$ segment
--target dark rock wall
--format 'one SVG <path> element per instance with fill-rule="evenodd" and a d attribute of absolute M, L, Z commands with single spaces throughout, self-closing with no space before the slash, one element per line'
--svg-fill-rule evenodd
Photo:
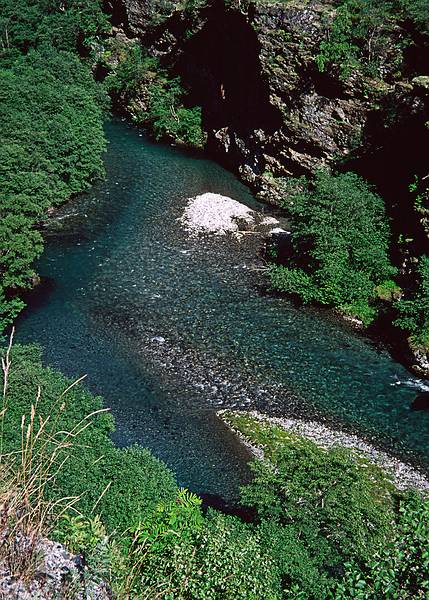
<path fill-rule="evenodd" d="M 316 63 L 319 45 L 334 15 L 333 2 L 329 0 L 294 0 L 274 3 L 213 0 L 209 2 L 194 2 L 198 9 L 184 11 L 183 4 L 166 0 L 110 0 L 115 8 L 113 12 L 117 19 L 122 15 L 123 25 L 167 65 L 180 75 L 191 91 L 193 101 L 202 106 L 204 127 L 208 133 L 208 149 L 219 160 L 257 188 L 269 179 L 269 175 L 306 174 L 324 166 L 338 165 L 353 157 L 356 167 L 378 184 L 380 164 L 399 153 L 406 153 L 407 164 L 416 164 L 416 172 L 422 172 L 426 146 L 427 155 L 427 130 L 423 123 L 429 119 L 429 90 L 410 81 L 427 63 L 422 59 L 423 47 L 417 53 L 418 43 L 406 53 L 404 69 L 409 79 L 395 80 L 392 75 L 392 51 L 387 44 L 383 58 L 384 80 L 371 80 L 354 73 L 345 83 L 335 72 L 319 73 Z M 393 171 L 406 177 L 411 166 Z M 405 163 L 396 157 L 396 167 Z"/>

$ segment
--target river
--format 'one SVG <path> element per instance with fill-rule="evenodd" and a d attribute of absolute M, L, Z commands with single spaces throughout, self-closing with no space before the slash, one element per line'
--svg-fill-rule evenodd
<path fill-rule="evenodd" d="M 190 239 L 178 221 L 188 198 L 207 191 L 227 195 L 254 208 L 264 209 L 232 174 L 203 156 L 186 153 L 166 145 L 153 144 L 141 131 L 117 120 L 105 125 L 110 147 L 106 156 L 107 179 L 59 210 L 48 229 L 46 249 L 36 268 L 46 281 L 30 298 L 29 306 L 18 322 L 17 337 L 20 342 L 36 342 L 43 347 L 45 361 L 73 378 L 88 373 L 86 385 L 105 400 L 116 418 L 115 441 L 121 445 L 138 443 L 148 447 L 174 470 L 180 483 L 200 493 L 235 499 L 239 484 L 249 479 L 248 453 L 215 416 L 218 408 L 254 408 L 272 414 L 313 418 L 355 431 L 397 454 L 428 467 L 429 414 L 409 410 L 417 391 L 426 387 L 385 351 L 328 313 L 311 308 L 298 308 L 286 300 L 261 294 L 263 281 L 262 264 L 257 252 L 262 242 L 249 235 L 240 240 L 217 236 Z"/>

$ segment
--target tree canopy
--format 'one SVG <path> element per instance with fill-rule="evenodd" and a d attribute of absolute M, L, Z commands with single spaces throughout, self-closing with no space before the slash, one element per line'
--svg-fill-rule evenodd
<path fill-rule="evenodd" d="M 292 245 L 294 249 L 287 266 L 274 264 L 270 270 L 272 286 L 277 290 L 299 296 L 305 302 L 312 302 L 339 307 L 345 312 L 368 323 L 376 316 L 375 301 L 377 297 L 377 287 L 393 285 L 390 279 L 396 272 L 389 259 L 389 228 L 382 200 L 361 177 L 351 172 L 334 176 L 319 171 L 312 186 L 302 179 L 286 192 L 284 204 L 293 221 Z"/>
<path fill-rule="evenodd" d="M 20 297 L 21 290 L 31 286 L 35 274 L 33 264 L 43 249 L 42 237 L 36 226 L 48 207 L 57 205 L 84 189 L 104 172 L 101 157 L 106 147 L 101 119 L 107 99 L 93 79 L 89 67 L 81 61 L 76 51 L 78 46 L 89 43 L 92 35 L 105 25 L 105 18 L 97 1 L 59 3 L 51 1 L 15 2 L 0 0 L 0 271 L 0 332 L 13 321 L 24 305 Z"/>

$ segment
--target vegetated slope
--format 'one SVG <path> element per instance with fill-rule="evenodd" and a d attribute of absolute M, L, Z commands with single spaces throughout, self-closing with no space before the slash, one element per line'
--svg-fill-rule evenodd
<path fill-rule="evenodd" d="M 273 425 L 265 425 L 248 417 L 231 415 L 235 428 L 264 449 L 265 459 L 253 462 L 254 480 L 242 490 L 242 502 L 254 516 L 250 523 L 212 510 L 202 511 L 200 498 L 185 490 L 179 490 L 169 470 L 145 449 L 116 449 L 108 437 L 114 420 L 101 409 L 101 401 L 85 391 L 81 383 L 73 384 L 58 373 L 41 365 L 39 352 L 35 347 L 14 347 L 10 353 L 2 352 L 4 393 L 2 404 L 2 500 L 10 493 L 9 478 L 14 473 L 14 498 L 23 498 L 19 515 L 9 510 L 8 528 L 2 530 L 5 542 L 0 549 L 0 560 L 7 550 L 10 564 L 15 564 L 15 576 L 31 578 L 28 558 L 31 546 L 14 542 L 16 534 L 22 541 L 35 532 L 56 538 L 74 553 L 82 553 L 89 581 L 107 581 L 117 598 L 296 598 L 424 598 L 429 586 L 427 552 L 429 503 L 419 493 L 399 493 L 379 469 L 341 449 L 324 450 Z M 28 486 L 36 478 L 40 485 Z"/>
<path fill-rule="evenodd" d="M 10 323 L 24 306 L 19 293 L 34 284 L 36 278 L 32 263 L 41 253 L 43 246 L 41 234 L 35 227 L 49 208 L 65 201 L 73 195 L 87 189 L 91 182 L 103 174 L 102 155 L 106 146 L 102 126 L 102 114 L 108 100 L 99 85 L 95 84 L 91 74 L 89 56 L 100 32 L 109 27 L 97 1 L 77 2 L 71 1 L 64 7 L 56 2 L 16 2 L 1 0 L 0 5 L 0 105 L 0 332 Z M 88 54 L 88 61 L 82 63 L 78 51 Z"/>

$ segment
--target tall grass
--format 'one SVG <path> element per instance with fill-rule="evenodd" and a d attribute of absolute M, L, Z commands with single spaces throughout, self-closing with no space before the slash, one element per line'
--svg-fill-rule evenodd
<path fill-rule="evenodd" d="M 91 424 L 94 417 L 109 409 L 100 409 L 92 412 L 79 421 L 68 432 L 60 427 L 61 417 L 69 399 L 69 392 L 83 380 L 85 376 L 79 378 L 66 388 L 49 408 L 48 414 L 42 414 L 40 409 L 41 387 L 35 386 L 34 400 L 28 408 L 28 413 L 21 416 L 20 430 L 17 434 L 21 440 L 19 450 L 7 453 L 4 452 L 4 433 L 9 401 L 8 391 L 10 375 L 13 369 L 12 350 L 14 331 L 12 331 L 7 349 L 1 361 L 3 380 L 0 428 L 0 560 L 7 568 L 9 575 L 26 583 L 31 580 L 43 557 L 40 552 L 41 542 L 53 529 L 66 511 L 72 509 L 81 496 L 67 496 L 54 501 L 48 499 L 47 490 L 70 457 L 71 450 L 79 444 L 79 437 Z"/>

